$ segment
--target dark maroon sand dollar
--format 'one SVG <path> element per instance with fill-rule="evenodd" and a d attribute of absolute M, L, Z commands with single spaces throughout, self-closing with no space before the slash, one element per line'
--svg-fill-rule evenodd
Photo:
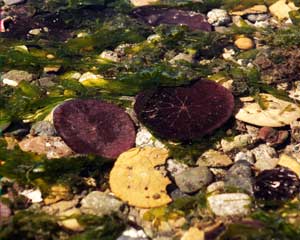
<path fill-rule="evenodd" d="M 133 15 L 148 24 L 152 26 L 157 26 L 161 24 L 174 25 L 182 25 L 187 26 L 190 30 L 194 30 L 211 31 L 212 27 L 207 21 L 205 15 L 192 11 L 188 11 L 171 8 L 151 6 L 143 6 L 145 7 L 140 7 L 133 10 Z"/>
<path fill-rule="evenodd" d="M 138 94 L 136 98 L 134 109 L 137 115 L 138 120 L 153 131 L 159 136 L 166 139 L 186 141 L 194 140 L 211 133 L 216 129 L 222 126 L 232 115 L 234 104 L 234 98 L 230 91 L 215 82 L 207 80 L 200 80 L 190 86 L 178 87 L 168 87 L 152 90 L 147 90 Z"/>
<path fill-rule="evenodd" d="M 106 158 L 115 159 L 123 152 L 133 147 L 135 142 L 135 128 L 133 123 L 128 114 L 124 110 L 113 104 L 91 99 L 85 100 L 76 99 L 68 101 L 58 107 L 54 112 L 54 125 L 58 133 L 69 147 L 75 152 L 83 154 L 95 154 Z"/>

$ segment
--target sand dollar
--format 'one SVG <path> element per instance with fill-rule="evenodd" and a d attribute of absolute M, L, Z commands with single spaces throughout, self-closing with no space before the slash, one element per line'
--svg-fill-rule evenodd
<path fill-rule="evenodd" d="M 161 206 L 171 202 L 171 198 L 167 195 L 166 188 L 170 181 L 167 177 L 163 176 L 159 171 L 155 169 L 156 166 L 164 164 L 168 156 L 168 151 L 164 149 L 149 147 L 143 148 L 133 148 L 121 154 L 117 160 L 111 172 L 109 181 L 112 192 L 118 197 L 130 205 L 142 208 L 149 208 Z"/>

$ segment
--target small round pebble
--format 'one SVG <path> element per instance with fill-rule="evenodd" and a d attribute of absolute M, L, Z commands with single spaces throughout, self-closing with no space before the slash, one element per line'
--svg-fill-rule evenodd
<path fill-rule="evenodd" d="M 234 42 L 235 46 L 242 50 L 248 50 L 253 48 L 254 47 L 254 43 L 252 39 L 246 37 L 242 37 L 240 38 L 239 38 Z"/>

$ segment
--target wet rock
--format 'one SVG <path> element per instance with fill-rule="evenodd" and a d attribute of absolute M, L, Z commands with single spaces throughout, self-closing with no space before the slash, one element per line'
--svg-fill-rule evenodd
<path fill-rule="evenodd" d="M 123 203 L 112 196 L 99 191 L 94 191 L 90 193 L 87 196 L 82 199 L 81 204 L 80 210 L 84 213 L 87 214 L 91 214 L 99 216 L 108 215 L 117 212 L 119 212 L 121 208 L 123 205 Z"/>
<path fill-rule="evenodd" d="M 197 161 L 197 165 L 201 166 L 214 167 L 224 167 L 228 166 L 232 164 L 232 161 L 227 155 L 214 150 L 208 150 L 201 155 Z"/>
<path fill-rule="evenodd" d="M 53 125 L 53 124 L 48 121 L 39 121 L 35 123 L 34 123 L 31 128 L 30 130 L 30 134 L 34 136 L 54 136 L 56 135 L 56 131 Z"/>
<path fill-rule="evenodd" d="M 209 169 L 206 167 L 197 167 L 193 168 L 190 168 L 184 171 L 179 174 L 175 175 L 175 182 L 181 191 L 187 193 L 193 193 L 208 185 L 208 184 L 212 182 L 213 178 L 213 176 Z"/>
<path fill-rule="evenodd" d="M 278 164 L 280 166 L 285 167 L 289 169 L 295 173 L 296 173 L 299 178 L 300 176 L 300 163 L 294 158 L 285 154 L 282 154 L 279 159 Z"/>
<path fill-rule="evenodd" d="M 291 130 L 291 135 L 292 139 L 296 142 L 300 142 L 300 118 L 298 121 L 298 119 L 296 120 L 292 122 L 291 122 L 290 126 Z"/>
<path fill-rule="evenodd" d="M 278 161 L 277 154 L 275 149 L 265 144 L 262 144 L 257 147 L 251 150 L 252 154 L 253 154 L 256 160 L 255 167 L 260 170 L 272 169 L 273 168 L 276 166 Z"/>
<path fill-rule="evenodd" d="M 256 102 L 243 103 L 244 105 L 238 112 L 235 117 L 239 120 L 248 123 L 258 126 L 281 127 L 289 124 L 299 118 L 300 118 L 300 108 L 296 104 L 279 99 L 269 94 L 258 94 L 261 100 L 265 107 L 263 110 L 260 105 Z"/>
<path fill-rule="evenodd" d="M 255 162 L 255 160 L 253 154 L 252 155 L 251 151 L 248 151 L 244 152 L 240 152 L 235 155 L 235 159 L 234 160 L 235 162 L 242 161 L 246 161 L 250 163 L 250 164 L 254 164 Z"/>
<path fill-rule="evenodd" d="M 148 239 L 145 233 L 142 229 L 138 229 L 131 227 L 129 228 L 128 228 L 123 232 L 121 236 L 116 239 L 118 240 L 146 240 Z"/>
<path fill-rule="evenodd" d="M 25 81 L 30 82 L 35 78 L 34 74 L 29 73 L 25 71 L 17 70 L 12 70 L 6 73 L 2 76 L 2 80 L 3 84 L 4 84 L 15 87 L 22 81 Z"/>
<path fill-rule="evenodd" d="M 254 47 L 254 43 L 252 39 L 246 37 L 242 37 L 240 38 L 239 38 L 234 42 L 235 46 L 242 50 L 248 50 L 253 48 Z"/>
<path fill-rule="evenodd" d="M 205 15 L 196 12 L 190 11 L 181 10 L 172 8 L 168 8 L 152 6 L 146 6 L 138 8 L 133 10 L 133 15 L 140 19 L 146 23 L 152 26 L 157 26 L 161 24 L 176 25 L 183 25 L 187 26 L 191 30 L 196 30 L 211 31 L 211 26 L 206 20 Z"/>
<path fill-rule="evenodd" d="M 289 19 L 289 12 L 293 10 L 297 10 L 297 9 L 294 4 L 294 6 L 290 4 L 288 4 L 286 0 L 280 0 L 272 4 L 269 8 L 270 13 L 274 16 L 278 18 L 280 20 Z"/>
<path fill-rule="evenodd" d="M 6 5 L 14 5 L 18 4 L 23 3 L 26 1 L 24 0 L 3 0 Z"/>
<path fill-rule="evenodd" d="M 223 139 L 221 141 L 221 145 L 224 152 L 229 152 L 235 149 L 239 149 L 243 148 L 247 146 L 251 143 L 251 139 L 252 139 L 250 135 L 248 134 L 241 134 L 243 135 L 239 135 L 235 136 L 233 140 L 229 140 Z"/>
<path fill-rule="evenodd" d="M 220 9 L 213 9 L 207 13 L 208 22 L 214 26 L 224 26 L 230 23 L 231 19 L 226 10 Z"/>
<path fill-rule="evenodd" d="M 185 164 L 177 161 L 178 160 L 172 159 L 168 159 L 167 162 L 167 168 L 166 168 L 169 173 L 174 177 L 174 176 L 183 172 L 188 169 L 188 165 Z"/>
<path fill-rule="evenodd" d="M 274 146 L 279 145 L 285 142 L 287 139 L 289 135 L 288 131 L 279 131 L 273 128 L 269 127 L 262 127 L 259 131 L 258 138 L 264 141 L 271 146 Z"/>
<path fill-rule="evenodd" d="M 238 161 L 229 169 L 226 176 L 225 177 L 225 186 L 228 187 L 238 189 L 245 191 L 250 194 L 253 194 L 253 183 L 251 165 L 249 162 L 245 161 Z"/>
<path fill-rule="evenodd" d="M 65 185 L 61 184 L 56 184 L 52 186 L 51 186 L 49 195 L 44 199 L 44 201 L 45 205 L 49 205 L 57 202 L 63 200 L 68 200 L 72 199 L 73 195 L 72 196 L 71 191 L 69 187 Z"/>
<path fill-rule="evenodd" d="M 66 157 L 73 155 L 74 153 L 64 142 L 60 137 L 36 136 L 38 137 L 30 137 L 26 138 L 19 142 L 19 144 L 20 148 L 24 151 L 34 152 L 38 154 L 42 154 L 46 155 L 48 159 Z"/>
<path fill-rule="evenodd" d="M 228 216 L 243 215 L 247 215 L 250 211 L 251 200 L 249 196 L 247 194 L 241 193 L 227 193 L 223 194 L 213 195 L 207 198 L 210 208 L 215 215 L 220 216 L 224 216 L 224 217 Z"/>
<path fill-rule="evenodd" d="M 234 11 L 230 12 L 230 15 L 243 16 L 243 15 L 252 14 L 257 14 L 266 13 L 268 10 L 266 6 L 264 5 L 256 5 L 254 6 L 253 6 L 249 8 L 239 11 Z"/>
<path fill-rule="evenodd" d="M 258 21 L 266 21 L 269 17 L 269 15 L 267 14 L 251 14 L 247 15 L 247 18 L 249 21 L 254 23 Z"/>
<path fill-rule="evenodd" d="M 136 135 L 135 145 L 138 147 L 144 147 L 148 146 L 153 147 L 164 148 L 165 146 L 162 142 L 155 138 L 146 128 L 142 127 L 138 130 L 138 131 Z"/>

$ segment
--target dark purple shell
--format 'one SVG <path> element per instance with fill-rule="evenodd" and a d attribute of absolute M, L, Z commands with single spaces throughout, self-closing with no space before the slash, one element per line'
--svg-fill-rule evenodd
<path fill-rule="evenodd" d="M 232 114 L 234 105 L 234 98 L 230 91 L 215 82 L 207 80 L 200 80 L 190 86 L 178 87 L 167 87 L 154 90 L 147 90 L 138 94 L 136 100 L 134 107 L 138 120 L 156 133 L 162 138 L 186 141 L 196 139 L 212 132 L 221 126 L 229 119 Z"/>
<path fill-rule="evenodd" d="M 263 171 L 256 177 L 254 189 L 255 196 L 258 200 L 271 201 L 279 201 L 291 199 L 296 196 L 299 191 L 300 183 L 297 175 L 292 171 L 286 168 L 282 167 L 272 169 Z"/>
<path fill-rule="evenodd" d="M 143 7 L 137 8 L 133 11 L 133 15 L 138 18 L 142 20 L 146 23 L 152 26 L 157 26 L 161 24 L 178 25 L 183 25 L 188 26 L 190 30 L 196 30 L 211 31 L 212 29 L 211 25 L 207 21 L 205 15 L 191 11 L 187 11 L 176 9 L 159 7 L 149 6 L 145 6 Z"/>
<path fill-rule="evenodd" d="M 77 99 L 68 101 L 58 107 L 54 112 L 54 125 L 58 133 L 69 147 L 75 152 L 83 154 L 95 154 L 107 158 L 115 159 L 123 152 L 133 147 L 135 142 L 135 128 L 133 123 L 128 114 L 122 109 L 115 105 L 97 100 L 81 100 Z"/>

